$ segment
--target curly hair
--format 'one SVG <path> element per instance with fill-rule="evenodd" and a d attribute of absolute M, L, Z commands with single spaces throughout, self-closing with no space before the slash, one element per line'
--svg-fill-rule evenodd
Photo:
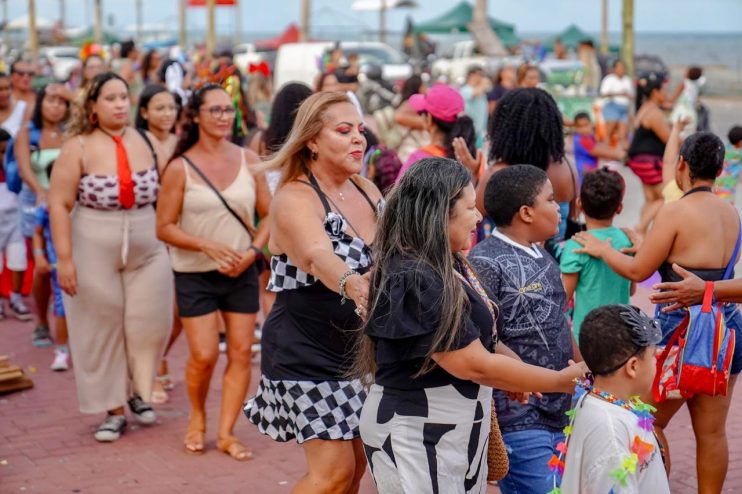
<path fill-rule="evenodd" d="M 121 81 L 125 86 L 128 92 L 129 87 L 126 81 L 119 75 L 112 72 L 104 72 L 94 77 L 83 89 L 74 103 L 71 108 L 71 115 L 67 127 L 67 136 L 71 137 L 79 135 L 87 135 L 94 131 L 98 126 L 97 121 L 92 121 L 89 116 L 91 112 L 91 107 L 94 102 L 98 100 L 103 87 L 109 82 L 113 80 Z"/>
<path fill-rule="evenodd" d="M 489 130 L 490 146 L 489 160 L 495 163 L 518 164 L 531 164 L 545 171 L 550 162 L 561 162 L 565 157 L 562 116 L 553 98 L 546 91 L 536 88 L 520 88 L 509 92 L 499 100 L 491 119 Z"/>

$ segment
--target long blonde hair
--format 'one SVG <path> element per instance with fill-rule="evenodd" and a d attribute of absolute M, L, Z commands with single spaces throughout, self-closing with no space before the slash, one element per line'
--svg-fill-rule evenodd
<path fill-rule="evenodd" d="M 279 187 L 295 180 L 302 175 L 307 175 L 311 172 L 308 164 L 311 158 L 311 154 L 307 144 L 320 133 L 324 125 L 324 118 L 329 108 L 339 103 L 350 103 L 348 96 L 342 92 L 320 92 L 314 94 L 305 100 L 299 108 L 294 124 L 288 137 L 282 147 L 265 162 L 260 168 L 264 170 L 281 170 L 281 178 Z"/>
<path fill-rule="evenodd" d="M 129 89 L 127 82 L 120 76 L 112 72 L 106 72 L 97 75 L 86 84 L 72 105 L 70 118 L 66 128 L 66 133 L 68 137 L 72 137 L 80 135 L 87 135 L 94 131 L 98 126 L 97 118 L 91 117 L 92 107 L 93 103 L 98 99 L 103 86 L 111 80 L 119 80 Z"/>

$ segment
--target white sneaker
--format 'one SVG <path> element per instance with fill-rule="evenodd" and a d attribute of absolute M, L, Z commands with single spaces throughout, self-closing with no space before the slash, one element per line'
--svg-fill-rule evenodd
<path fill-rule="evenodd" d="M 54 371 L 65 371 L 69 370 L 69 365 L 70 357 L 68 352 L 66 348 L 62 347 L 57 347 L 54 351 L 54 359 L 50 367 Z"/>

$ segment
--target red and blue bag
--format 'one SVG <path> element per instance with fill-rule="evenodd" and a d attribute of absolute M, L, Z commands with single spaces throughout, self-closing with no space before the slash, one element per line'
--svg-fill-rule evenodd
<path fill-rule="evenodd" d="M 657 371 L 653 385 L 653 398 L 657 402 L 675 398 L 689 398 L 696 394 L 714 396 L 727 394 L 730 367 L 735 347 L 735 331 L 727 326 L 722 303 L 715 301 L 713 294 L 713 282 L 708 281 L 701 304 L 688 307 L 685 316 L 672 335 L 664 349 L 657 358 Z M 725 271 L 723 279 L 730 279 L 742 240 L 742 224 L 734 251 Z"/>

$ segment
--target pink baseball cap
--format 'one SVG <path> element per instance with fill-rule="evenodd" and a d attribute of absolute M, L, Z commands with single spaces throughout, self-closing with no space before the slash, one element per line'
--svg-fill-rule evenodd
<path fill-rule="evenodd" d="M 447 122 L 453 122 L 457 120 L 458 115 L 464 111 L 465 106 L 464 99 L 456 89 L 450 86 L 443 84 L 437 84 L 429 88 L 426 94 L 416 94 L 410 97 L 409 103 L 414 110 L 419 113 L 426 112 L 437 119 Z"/>

